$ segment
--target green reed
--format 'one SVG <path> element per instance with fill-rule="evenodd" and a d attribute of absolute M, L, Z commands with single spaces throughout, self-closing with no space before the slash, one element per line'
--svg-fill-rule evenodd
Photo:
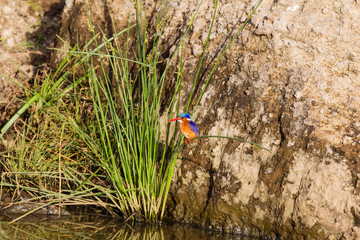
<path fill-rule="evenodd" d="M 153 42 L 149 42 L 146 30 L 146 17 L 142 8 L 142 1 L 137 1 L 136 6 L 136 24 L 137 52 L 130 61 L 130 54 L 131 50 L 127 41 L 122 45 L 111 42 L 103 37 L 104 48 L 100 49 L 97 40 L 93 41 L 99 50 L 89 56 L 83 65 L 85 72 L 90 72 L 88 78 L 93 108 L 94 118 L 90 129 L 75 121 L 71 121 L 72 126 L 95 156 L 115 190 L 119 209 L 126 217 L 154 222 L 163 218 L 166 200 L 174 167 L 174 158 L 169 162 L 166 158 L 167 145 L 161 139 L 165 133 L 167 139 L 169 132 L 166 128 L 167 124 L 161 124 L 160 107 L 168 69 L 175 55 L 173 55 L 161 74 L 159 72 L 161 36 L 164 28 L 168 9 L 160 9 L 165 12 L 163 19 L 159 13 L 156 28 L 157 32 Z M 168 110 L 172 111 L 181 81 L 178 76 L 175 92 Z M 95 36 L 95 30 L 89 17 L 90 26 Z M 129 40 L 130 30 L 126 33 Z M 196 15 L 191 20 L 191 25 Z M 88 56 L 85 50 L 84 56 Z"/>

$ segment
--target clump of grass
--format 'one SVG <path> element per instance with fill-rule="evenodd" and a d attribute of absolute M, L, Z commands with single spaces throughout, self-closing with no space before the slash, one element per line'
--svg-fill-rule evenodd
<path fill-rule="evenodd" d="M 135 60 L 130 60 L 128 54 L 130 50 L 127 41 L 125 45 L 111 44 L 105 37 L 102 42 L 109 43 L 104 45 L 104 51 L 99 51 L 88 57 L 84 65 L 85 72 L 90 71 L 89 79 L 90 93 L 94 110 L 94 120 L 90 128 L 76 121 L 71 121 L 72 126 L 79 136 L 87 145 L 101 165 L 116 192 L 116 196 L 119 200 L 118 205 L 121 212 L 127 217 L 132 216 L 136 219 L 154 222 L 163 218 L 167 195 L 174 165 L 174 158 L 170 163 L 166 162 L 166 157 L 167 146 L 161 143 L 161 131 L 167 126 L 160 126 L 160 106 L 168 65 L 160 76 L 157 65 L 160 61 L 160 41 L 165 19 L 158 19 L 157 28 L 160 32 L 151 45 L 150 54 L 148 50 L 145 16 L 142 15 L 142 1 L 136 2 L 137 50 Z M 92 30 L 96 34 L 90 19 L 89 19 Z M 99 56 L 102 61 L 97 61 Z M 100 73 L 95 69 L 101 69 Z M 110 67 L 111 76 L 108 71 Z M 87 51 L 83 54 L 88 55 Z"/>
<path fill-rule="evenodd" d="M 87 79 L 88 73 L 79 78 L 71 74 L 71 70 L 65 71 L 67 65 L 79 66 L 85 61 L 70 52 L 55 72 L 46 74 L 39 89 L 36 80 L 33 92 L 28 90 L 29 99 L 1 130 L 0 138 L 3 138 L 10 126 L 19 121 L 19 116 L 31 107 L 30 117 L 23 124 L 23 130 L 18 130 L 14 145 L 8 147 L 7 153 L 3 155 L 0 163 L 2 168 L 0 196 L 3 196 L 4 187 L 13 190 L 12 200 L 23 199 L 20 203 L 24 201 L 41 201 L 45 203 L 40 208 L 51 204 L 66 205 L 96 205 L 108 210 L 111 214 L 116 215 L 112 210 L 120 200 L 110 194 L 114 191 L 106 185 L 104 173 L 98 171 L 94 173 L 102 165 L 97 165 L 85 145 L 71 127 L 66 117 L 72 116 L 76 118 L 86 115 L 84 103 L 75 100 L 88 97 L 83 94 L 85 87 L 79 83 Z M 36 209 L 27 214 L 37 211 Z"/>
<path fill-rule="evenodd" d="M 160 108 L 160 101 L 166 77 L 166 68 L 160 77 L 157 70 L 160 54 L 160 36 L 155 37 L 150 54 L 147 53 L 148 44 L 141 1 L 136 4 L 137 13 L 136 22 L 138 44 L 136 58 L 130 59 L 128 55 L 130 51 L 127 40 L 124 48 L 113 42 L 114 38 L 126 33 L 129 40 L 131 26 L 109 39 L 103 37 L 101 43 L 97 43 L 97 36 L 90 20 L 90 25 L 94 33 L 93 39 L 81 50 L 73 48 L 54 75 L 44 82 L 40 91 L 31 92 L 32 96 L 1 130 L 1 137 L 30 106 L 35 106 L 36 111 L 33 118 L 29 119 L 23 133 L 19 133 L 16 147 L 11 151 L 3 165 L 5 169 L 2 180 L 2 186 L 17 189 L 29 195 L 31 200 L 46 200 L 47 204 L 67 205 L 71 204 L 94 203 L 108 209 L 113 214 L 117 214 L 108 208 L 120 210 L 121 214 L 127 218 L 154 222 L 163 218 L 167 195 L 175 162 L 173 157 L 170 163 L 166 157 L 167 146 L 161 143 Z M 71 81 L 71 70 L 66 71 L 55 79 L 55 75 L 62 72 L 69 63 L 73 65 L 84 74 Z M 84 100 L 93 111 L 85 117 L 79 117 Z M 33 130 L 32 120 L 46 116 L 51 120 L 34 123 L 39 127 L 37 131 Z M 80 98 L 75 95 L 82 82 L 86 87 Z M 157 24 L 161 34 L 166 19 L 159 18 Z M 95 46 L 94 50 L 88 50 L 91 44 Z M 172 105 L 176 102 L 173 96 Z M 176 93 L 180 86 L 178 82 Z M 73 101 L 69 104 L 69 98 Z M 34 183 L 39 183 L 36 187 Z"/>

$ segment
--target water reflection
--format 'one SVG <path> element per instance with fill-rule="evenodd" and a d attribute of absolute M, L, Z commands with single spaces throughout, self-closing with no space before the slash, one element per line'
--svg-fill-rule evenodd
<path fill-rule="evenodd" d="M 258 239 L 236 235 L 225 234 L 218 232 L 205 229 L 200 229 L 192 227 L 188 225 L 180 224 L 165 224 L 157 225 L 121 223 L 118 219 L 95 216 L 74 216 L 60 217 L 41 215 L 32 215 L 9 225 L 9 222 L 19 216 L 11 215 L 0 215 L 0 239 L 22 239 L 26 240 L 51 239 L 93 239 L 97 240 L 112 239 L 151 240 L 164 240 L 168 239 L 175 240 L 204 240 L 202 239 L 211 240 L 254 240 Z"/>

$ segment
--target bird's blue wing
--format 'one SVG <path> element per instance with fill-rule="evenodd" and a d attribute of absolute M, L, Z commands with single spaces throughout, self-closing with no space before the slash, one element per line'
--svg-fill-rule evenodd
<path fill-rule="evenodd" d="M 198 131 L 198 127 L 196 125 L 193 121 L 190 121 L 189 124 L 191 130 L 196 133 L 197 137 L 199 135 Z"/>

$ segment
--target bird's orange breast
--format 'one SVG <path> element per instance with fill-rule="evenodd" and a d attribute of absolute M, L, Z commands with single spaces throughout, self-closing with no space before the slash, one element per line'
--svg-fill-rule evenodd
<path fill-rule="evenodd" d="M 186 118 L 186 120 L 182 120 L 184 121 L 180 123 L 180 129 L 184 136 L 189 139 L 197 137 L 196 133 L 190 129 L 189 122 Z"/>

